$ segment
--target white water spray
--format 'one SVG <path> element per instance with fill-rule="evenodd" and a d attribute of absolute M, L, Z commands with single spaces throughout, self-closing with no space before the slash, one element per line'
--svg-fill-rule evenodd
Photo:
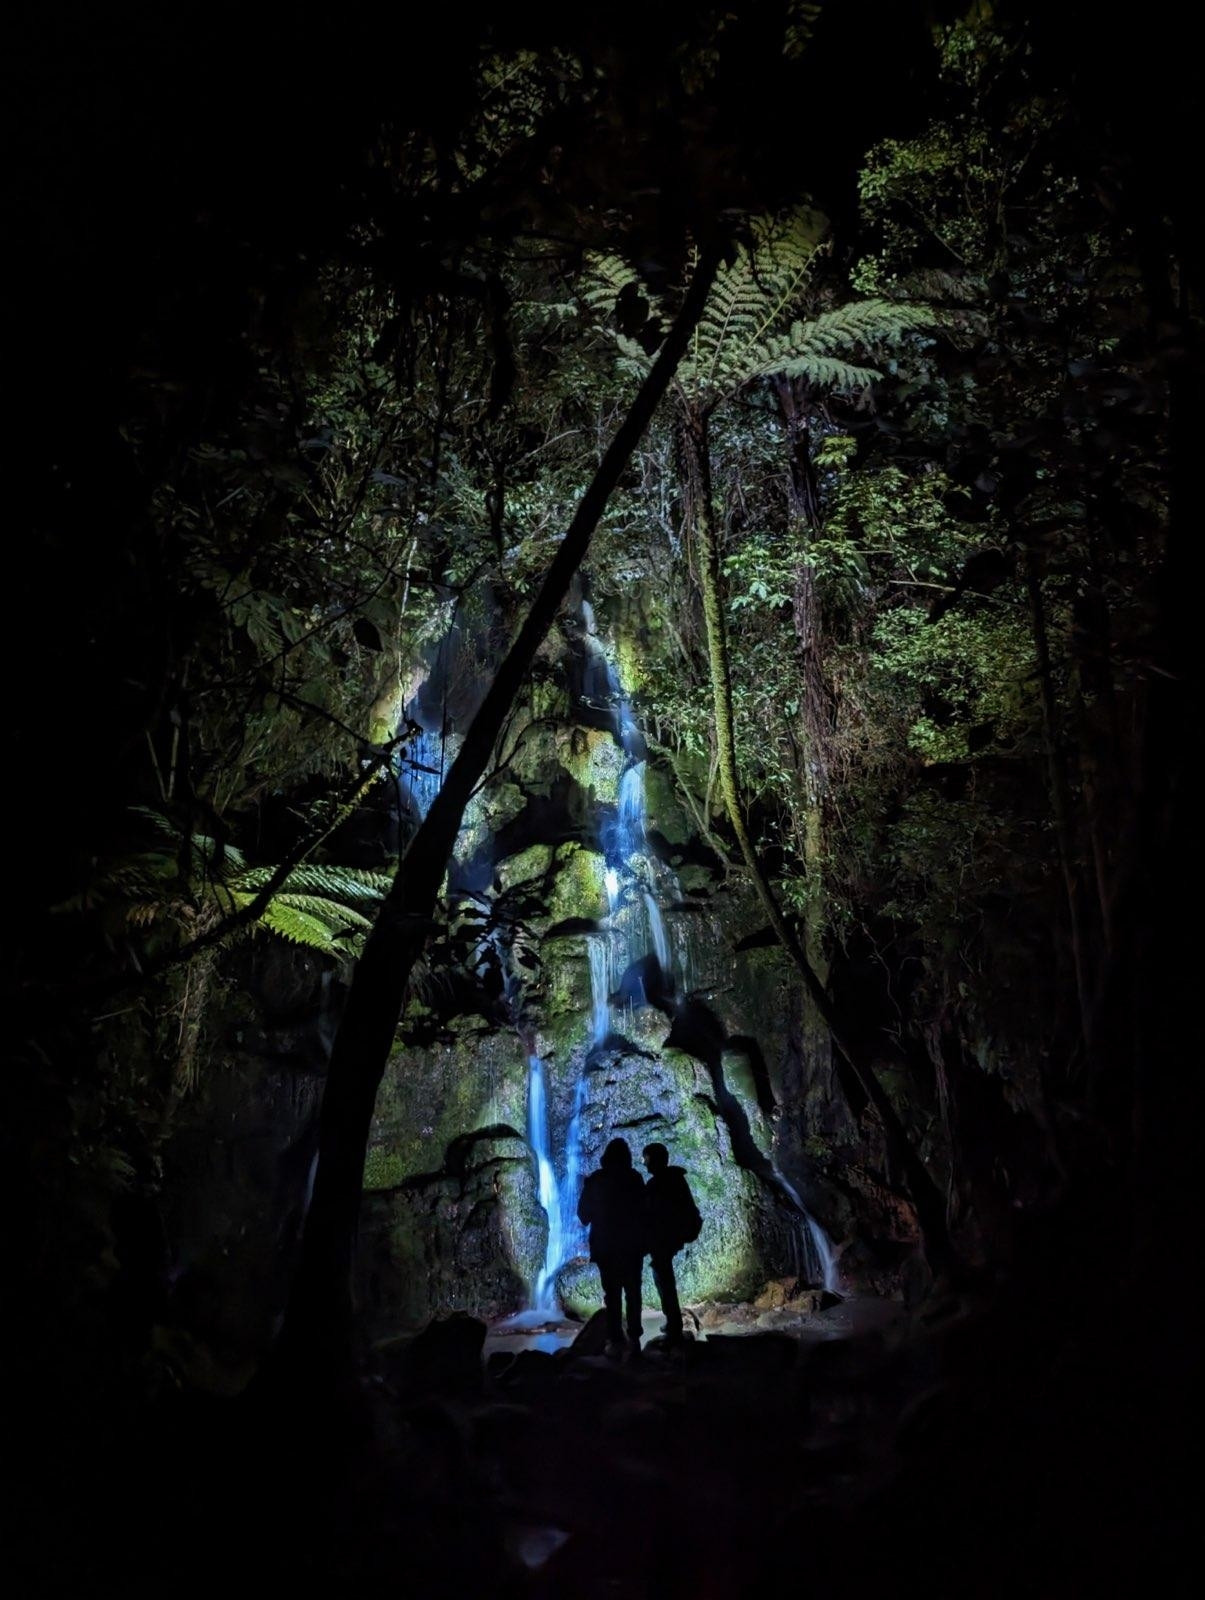
<path fill-rule="evenodd" d="M 672 960 L 664 924 L 660 910 L 652 894 L 645 890 L 644 898 L 654 950 L 659 964 L 667 981 L 672 975 Z"/>
<path fill-rule="evenodd" d="M 806 1208 L 798 1192 L 788 1180 L 778 1175 L 779 1183 L 793 1201 L 799 1212 L 817 1265 L 820 1269 L 823 1287 L 833 1293 L 844 1293 L 831 1242 L 823 1229 Z"/>
<path fill-rule="evenodd" d="M 588 954 L 592 1000 L 592 1045 L 597 1046 L 603 1043 L 609 1030 L 609 1003 L 610 981 L 607 939 L 605 935 L 590 938 L 588 942 Z"/>
<path fill-rule="evenodd" d="M 544 1261 L 536 1282 L 533 1300 L 533 1309 L 555 1312 L 558 1308 L 555 1290 L 556 1275 L 565 1258 L 565 1242 L 561 1198 L 556 1179 L 551 1155 L 546 1083 L 543 1064 L 539 1057 L 533 1054 L 529 1058 L 528 1109 L 528 1141 L 536 1157 L 539 1201 L 549 1221 Z"/>

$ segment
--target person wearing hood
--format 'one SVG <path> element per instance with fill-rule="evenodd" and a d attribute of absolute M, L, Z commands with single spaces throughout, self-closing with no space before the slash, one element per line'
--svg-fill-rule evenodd
<path fill-rule="evenodd" d="M 645 1199 L 645 1185 L 633 1165 L 630 1149 L 622 1138 L 611 1139 L 602 1156 L 600 1168 L 585 1179 L 578 1206 L 578 1219 L 589 1227 L 590 1256 L 599 1268 L 605 1308 L 609 1354 L 619 1354 L 624 1348 L 624 1304 L 626 1300 L 628 1341 L 638 1352 L 643 1331 L 641 1283 L 644 1256 L 647 1250 Z"/>

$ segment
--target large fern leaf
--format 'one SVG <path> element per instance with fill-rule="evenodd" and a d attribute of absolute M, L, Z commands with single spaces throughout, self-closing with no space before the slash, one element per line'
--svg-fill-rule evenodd
<path fill-rule="evenodd" d="M 342 903 L 316 895 L 286 893 L 274 896 L 271 903 L 290 906 L 322 920 L 333 930 L 368 932 L 372 926 L 372 920 L 359 911 Z"/>
<path fill-rule="evenodd" d="M 348 951 L 337 943 L 335 933 L 326 920 L 301 908 L 274 898 L 260 915 L 258 922 L 289 942 L 330 954 L 345 955 Z"/>
<path fill-rule="evenodd" d="M 724 396 L 748 381 L 749 353 L 800 304 L 823 240 L 826 225 L 817 213 L 800 207 L 781 220 L 763 219 L 753 225 L 750 242 L 738 247 L 734 260 L 721 268 L 697 331 L 692 368 L 684 379 L 684 387 L 709 396 Z"/>
<path fill-rule="evenodd" d="M 168 816 L 152 809 L 138 806 L 134 809 L 177 848 L 172 852 L 156 847 L 118 861 L 60 910 L 88 910 L 108 903 L 128 925 L 149 929 L 154 924 L 171 918 L 192 932 L 198 910 L 219 919 L 247 909 L 279 870 L 272 865 L 248 866 L 241 851 L 204 834 L 192 834 L 187 859 L 191 870 L 188 883 L 181 881 L 182 835 Z M 372 925 L 370 911 L 384 899 L 392 880 L 389 873 L 325 863 L 305 863 L 292 869 L 254 920 L 254 926 L 277 934 L 289 941 L 341 957 L 357 953 Z M 241 926 L 230 929 L 231 939 L 246 931 Z"/>
<path fill-rule="evenodd" d="M 313 892 L 342 901 L 379 901 L 387 892 L 392 881 L 391 874 L 333 864 L 306 863 L 295 867 L 280 886 L 279 893 Z M 235 885 L 240 889 L 260 890 L 268 883 L 276 869 L 268 865 L 244 868 L 238 875 Z"/>
<path fill-rule="evenodd" d="M 734 258 L 720 269 L 688 351 L 678 368 L 674 383 L 693 405 L 712 406 L 758 379 L 773 375 L 804 376 L 817 388 L 853 390 L 865 388 L 882 374 L 873 366 L 854 359 L 896 342 L 907 332 L 937 325 L 942 314 L 932 307 L 874 297 L 833 307 L 806 319 L 798 315 L 806 299 L 808 278 L 823 247 L 825 223 L 815 212 L 802 207 L 780 219 L 764 219 L 754 224 L 748 239 L 737 247 Z M 616 256 L 593 258 L 582 293 L 586 305 L 600 322 L 609 319 L 621 292 L 636 284 L 664 321 L 668 309 L 643 285 L 636 270 Z M 652 359 L 635 339 L 608 327 L 619 353 L 620 365 L 635 372 L 646 372 Z"/>

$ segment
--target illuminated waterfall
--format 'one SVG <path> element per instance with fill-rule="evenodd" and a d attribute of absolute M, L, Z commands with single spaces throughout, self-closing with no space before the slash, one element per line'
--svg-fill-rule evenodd
<path fill-rule="evenodd" d="M 546 1083 L 543 1064 L 539 1057 L 533 1054 L 529 1058 L 528 1101 L 528 1139 L 536 1157 L 539 1201 L 548 1218 L 548 1232 L 544 1263 L 534 1287 L 533 1309 L 555 1312 L 558 1308 L 555 1290 L 556 1273 L 565 1258 L 564 1228 L 560 1192 L 555 1175 L 551 1152 Z"/>
<path fill-rule="evenodd" d="M 396 757 L 396 770 L 402 792 L 403 803 L 409 810 L 415 826 L 426 815 L 442 784 L 449 758 L 443 733 L 438 729 L 422 728 L 420 732 L 401 747 Z M 422 714 L 417 700 L 411 702 L 406 711 L 407 719 L 417 723 Z"/>
<path fill-rule="evenodd" d="M 606 931 L 588 937 L 587 950 L 591 989 L 590 1046 L 597 1049 L 612 1031 L 611 996 L 617 979 L 652 948 L 668 982 L 672 982 L 670 949 L 660 909 L 641 876 L 647 851 L 645 831 L 645 761 L 630 759 L 621 774 L 614 820 L 603 828 L 604 861 L 602 883 L 607 902 Z M 556 1276 L 565 1262 L 585 1247 L 584 1231 L 576 1221 L 576 1207 L 581 1180 L 582 1122 L 587 1087 L 584 1069 L 575 1085 L 571 1113 L 566 1131 L 564 1176 L 558 1185 L 550 1146 L 546 1083 L 543 1065 L 534 1054 L 530 1059 L 528 1106 L 528 1140 L 536 1157 L 539 1201 L 549 1219 L 545 1257 L 532 1292 L 532 1311 L 556 1311 Z M 639 741 L 636 725 L 613 668 L 606 664 L 607 688 L 615 708 L 619 742 L 627 753 Z M 594 615 L 585 601 L 581 609 L 588 633 L 594 633 Z"/>
<path fill-rule="evenodd" d="M 609 953 L 605 937 L 591 938 L 588 943 L 588 954 L 592 999 L 592 1044 L 596 1046 L 603 1044 L 609 1029 L 609 996 L 610 990 Z"/>
<path fill-rule="evenodd" d="M 819 1279 L 825 1289 L 835 1293 L 844 1292 L 831 1243 L 824 1231 L 807 1210 L 798 1192 L 788 1180 L 778 1174 L 778 1182 L 793 1202 L 799 1213 L 804 1235 L 804 1275 L 811 1281 Z"/>
<path fill-rule="evenodd" d="M 615 736 L 626 754 L 613 814 L 607 815 L 600 833 L 603 851 L 602 884 L 607 906 L 604 931 L 587 936 L 587 953 L 591 991 L 590 1050 L 598 1050 L 614 1030 L 611 1000 L 624 976 L 646 956 L 655 954 L 665 992 L 673 992 L 684 979 L 688 951 L 683 943 L 681 961 L 675 961 L 658 901 L 646 834 L 645 771 L 642 740 L 613 668 L 595 647 L 594 661 L 604 663 L 608 695 L 615 712 Z M 557 1312 L 556 1279 L 564 1264 L 585 1249 L 585 1232 L 575 1218 L 582 1175 L 582 1131 L 587 1082 L 584 1063 L 575 1085 L 565 1139 L 563 1176 L 558 1183 L 551 1145 L 544 1064 L 534 1054 L 529 1058 L 528 1139 L 537 1161 L 539 1202 L 549 1219 L 545 1255 L 532 1292 L 531 1312 Z M 832 1245 L 789 1182 L 776 1172 L 775 1179 L 796 1217 L 792 1218 L 800 1272 L 836 1292 L 841 1287 Z M 588 634 L 594 635 L 594 618 L 587 602 L 581 609 Z M 629 989 L 625 1004 L 640 1003 Z"/>

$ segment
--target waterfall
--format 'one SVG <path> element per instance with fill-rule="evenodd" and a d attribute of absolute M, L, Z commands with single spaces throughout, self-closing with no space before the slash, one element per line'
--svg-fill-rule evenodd
<path fill-rule="evenodd" d="M 402 747 L 397 758 L 397 770 L 399 782 L 407 792 L 415 824 L 425 816 L 443 781 L 446 757 L 444 736 L 441 731 L 422 728 L 419 734 Z M 417 701 L 412 701 L 406 712 L 407 718 L 417 722 L 421 713 Z"/>
<path fill-rule="evenodd" d="M 663 973 L 668 980 L 672 974 L 672 963 L 664 923 L 658 906 L 653 896 L 649 891 L 644 891 L 644 898 L 654 950 Z"/>
<path fill-rule="evenodd" d="M 566 1169 L 560 1197 L 563 1261 L 586 1251 L 586 1229 L 577 1221 L 577 1207 L 582 1179 L 581 1166 L 581 1128 L 586 1096 L 586 1080 L 584 1074 L 578 1077 L 566 1139 Z"/>
<path fill-rule="evenodd" d="M 602 831 L 603 862 L 602 883 L 607 906 L 604 932 L 588 935 L 587 948 L 591 994 L 590 1049 L 598 1049 L 612 1031 L 611 998 L 626 973 L 651 951 L 661 968 L 661 982 L 670 993 L 688 977 L 689 945 L 675 922 L 675 941 L 681 954 L 675 959 L 656 894 L 646 832 L 644 743 L 617 677 L 596 636 L 595 618 L 588 602 L 581 603 L 596 707 L 604 695 L 616 714 L 613 734 L 625 755 L 614 809 Z M 531 1312 L 557 1312 L 556 1279 L 565 1262 L 584 1250 L 585 1232 L 575 1219 L 582 1173 L 582 1132 L 587 1086 L 584 1062 L 576 1082 L 566 1131 L 563 1176 L 558 1185 L 551 1147 L 544 1065 L 534 1053 L 529 1056 L 528 1139 L 537 1163 L 539 1203 L 548 1217 L 546 1253 L 532 1292 Z M 842 1288 L 831 1243 L 789 1182 L 775 1174 L 778 1184 L 798 1215 L 793 1236 L 801 1256 L 801 1272 L 837 1293 Z"/>
<path fill-rule="evenodd" d="M 818 1258 L 821 1269 L 823 1288 L 835 1293 L 844 1293 L 831 1242 L 826 1234 L 810 1213 L 805 1211 L 804 1220 L 814 1252 Z"/>
<path fill-rule="evenodd" d="M 588 942 L 588 953 L 592 999 L 592 1043 L 596 1046 L 602 1044 L 609 1030 L 609 1006 L 610 980 L 608 950 L 605 937 L 592 937 Z"/>
<path fill-rule="evenodd" d="M 618 805 L 618 814 L 620 847 L 625 855 L 629 855 L 644 843 L 644 762 L 639 762 L 625 769 L 620 782 Z"/>
<path fill-rule="evenodd" d="M 533 1300 L 533 1309 L 555 1312 L 558 1308 L 555 1290 L 556 1274 L 565 1259 L 565 1244 L 560 1191 L 556 1181 L 551 1153 L 546 1083 L 543 1062 L 533 1053 L 529 1058 L 528 1102 L 528 1141 L 536 1157 L 537 1165 L 539 1202 L 549 1220 L 544 1262 L 536 1281 Z"/>
<path fill-rule="evenodd" d="M 835 1293 L 844 1293 L 832 1245 L 825 1232 L 808 1211 L 795 1187 L 780 1174 L 776 1174 L 778 1182 L 798 1210 L 805 1234 L 804 1264 L 807 1277 L 819 1276 L 824 1288 Z"/>
<path fill-rule="evenodd" d="M 582 615 L 586 634 L 591 638 L 593 663 L 604 672 L 607 695 L 616 708 L 616 738 L 630 758 L 620 777 L 614 822 L 604 831 L 603 885 L 607 903 L 606 932 L 589 936 L 587 948 L 591 993 L 591 1047 L 602 1046 L 612 1029 L 610 999 L 617 978 L 646 952 L 650 940 L 667 983 L 672 981 L 672 959 L 662 915 L 653 895 L 640 879 L 632 858 L 646 856 L 644 759 L 631 759 L 631 750 L 639 745 L 639 731 L 615 673 L 595 639 L 596 625 L 589 602 L 582 602 Z M 584 1230 L 576 1223 L 576 1208 L 581 1178 L 581 1126 L 586 1097 L 584 1069 L 576 1082 L 566 1137 L 564 1177 L 558 1187 L 550 1148 L 546 1085 L 543 1065 L 534 1055 L 529 1058 L 528 1139 L 537 1160 L 539 1202 L 548 1216 L 548 1244 L 533 1292 L 532 1310 L 556 1311 L 555 1277 L 565 1262 L 584 1247 Z M 641 924 L 638 908 L 643 910 L 647 931 Z"/>

